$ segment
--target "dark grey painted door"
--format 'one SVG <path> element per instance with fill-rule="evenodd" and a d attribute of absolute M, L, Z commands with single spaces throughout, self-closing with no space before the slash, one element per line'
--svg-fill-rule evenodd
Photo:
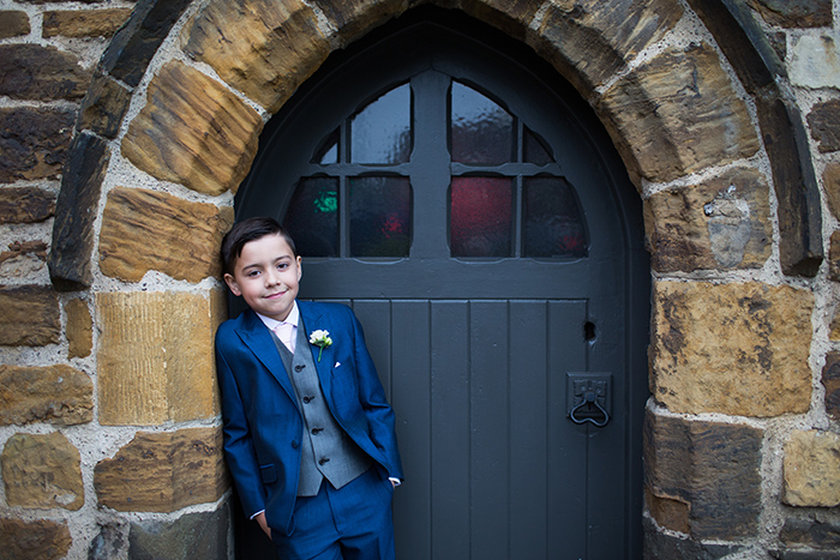
<path fill-rule="evenodd" d="M 447 13 L 431 11 L 397 21 L 326 65 L 267 127 L 256 163 L 237 196 L 237 218 L 268 213 L 284 220 L 299 243 L 303 261 L 302 297 L 346 302 L 354 308 L 365 328 L 368 344 L 395 409 L 406 480 L 394 499 L 399 559 L 632 558 L 640 556 L 640 419 L 646 393 L 647 263 L 641 246 L 638 202 L 603 132 L 584 104 L 526 49 Z"/>

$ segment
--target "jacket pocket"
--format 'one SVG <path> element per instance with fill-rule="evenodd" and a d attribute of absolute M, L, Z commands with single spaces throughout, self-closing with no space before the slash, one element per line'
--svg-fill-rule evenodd
<path fill-rule="evenodd" d="M 277 471 L 273 463 L 266 465 L 260 465 L 260 473 L 263 484 L 274 484 L 277 480 Z"/>

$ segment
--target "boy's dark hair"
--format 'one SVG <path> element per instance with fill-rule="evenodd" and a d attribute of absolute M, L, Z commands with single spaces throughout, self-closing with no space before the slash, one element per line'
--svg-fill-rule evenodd
<path fill-rule="evenodd" d="M 275 219 L 268 217 L 251 217 L 235 224 L 222 239 L 221 248 L 221 256 L 224 273 L 233 274 L 236 259 L 240 257 L 243 248 L 247 243 L 261 238 L 267 235 L 279 235 L 283 237 L 292 251 L 294 257 L 298 255 L 293 239 L 286 230 Z"/>

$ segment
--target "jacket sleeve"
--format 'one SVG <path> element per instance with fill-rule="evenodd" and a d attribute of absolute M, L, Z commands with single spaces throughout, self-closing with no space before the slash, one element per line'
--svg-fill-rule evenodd
<path fill-rule="evenodd" d="M 227 464 L 236 487 L 246 516 L 250 517 L 265 509 L 264 493 L 250 431 L 234 371 L 225 355 L 223 336 L 237 336 L 231 332 L 225 333 L 221 327 L 217 332 L 215 348 L 217 376 L 220 390 L 223 422 L 224 448 Z"/>
<path fill-rule="evenodd" d="M 372 441 L 385 457 L 388 464 L 388 476 L 402 480 L 404 476 L 398 450 L 395 428 L 395 418 L 393 410 L 386 398 L 385 393 L 366 345 L 362 328 L 357 318 L 348 308 L 351 317 L 354 349 L 354 356 L 357 366 L 357 371 L 359 386 L 359 398 L 367 419 L 369 434 Z"/>

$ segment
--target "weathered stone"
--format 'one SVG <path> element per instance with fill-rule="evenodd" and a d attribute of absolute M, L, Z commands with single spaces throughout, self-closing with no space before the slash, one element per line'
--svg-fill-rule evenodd
<path fill-rule="evenodd" d="M 710 544 L 705 544 L 692 539 L 675 536 L 659 532 L 653 522 L 647 518 L 643 518 L 644 546 L 644 560 L 675 560 L 679 559 L 690 560 L 719 560 L 739 550 L 738 545 Z"/>
<path fill-rule="evenodd" d="M 53 227 L 52 247 L 48 264 L 53 285 L 60 290 L 76 290 L 89 287 L 92 281 L 91 261 L 94 239 L 94 222 L 97 216 L 102 184 L 110 157 L 107 145 L 102 139 L 88 132 L 81 132 L 75 139 L 62 175 L 62 185 L 57 201 L 55 221 Z"/>
<path fill-rule="evenodd" d="M 836 281 L 840 281 L 840 230 L 833 232 L 830 238 L 829 259 L 829 275 L 832 280 Z"/>
<path fill-rule="evenodd" d="M 138 282 L 149 270 L 157 270 L 179 280 L 183 279 L 195 283 L 207 277 L 221 277 L 221 267 L 218 250 L 223 235 L 233 223 L 233 209 L 229 207 L 220 208 L 212 204 L 190 202 L 171 195 L 147 190 L 118 187 L 110 192 L 103 214 L 99 246 L 101 270 L 104 274 L 130 282 Z"/>
<path fill-rule="evenodd" d="M 405 3 L 401 0 L 316 0 L 315 4 L 325 14 L 331 25 L 336 30 L 341 43 L 345 45 L 364 35 L 368 31 L 402 12 L 405 8 Z M 512 8 L 523 2 L 507 1 L 504 8 Z M 472 4 L 488 5 L 479 1 Z M 532 6 L 531 11 L 536 10 Z"/>
<path fill-rule="evenodd" d="M 537 51 L 575 82 L 580 91 L 590 91 L 603 84 L 648 45 L 658 40 L 678 22 L 683 13 L 682 6 L 672 0 L 621 0 L 607 3 L 597 0 L 587 0 L 575 2 L 553 2 L 549 4 L 537 31 L 541 44 L 536 45 Z"/>
<path fill-rule="evenodd" d="M 72 538 L 67 524 L 46 520 L 27 521 L 16 519 L 0 518 L 0 548 L 3 552 L 3 559 L 8 560 L 58 560 L 64 558 L 72 545 Z"/>
<path fill-rule="evenodd" d="M 647 411 L 644 429 L 644 460 L 647 491 L 659 499 L 668 499 L 686 504 L 688 534 L 696 538 L 730 540 L 755 534 L 761 510 L 761 449 L 763 437 L 762 430 L 744 425 L 690 420 L 681 417 L 663 416 Z"/>
<path fill-rule="evenodd" d="M 4 10 L 0 12 L 0 39 L 2 39 L 24 35 L 28 35 L 30 32 L 29 18 L 26 12 L 9 10 Z"/>
<path fill-rule="evenodd" d="M 769 551 L 772 557 L 778 560 L 840 560 L 840 552 L 836 552 L 820 550 L 795 550 L 784 549 L 780 550 L 771 550 Z"/>
<path fill-rule="evenodd" d="M 173 522 L 159 521 L 140 521 L 131 524 L 129 556 L 129 560 L 155 560 L 161 558 L 172 560 L 183 560 L 221 558 L 228 558 L 228 528 L 230 521 L 229 507 L 226 502 L 223 507 L 213 512 L 196 513 L 184 515 Z"/>
<path fill-rule="evenodd" d="M 653 493 L 649 487 L 645 487 L 645 498 L 646 508 L 651 517 L 656 520 L 657 524 L 669 530 L 686 534 L 690 532 L 689 519 L 689 513 L 690 503 L 684 499 L 677 496 L 659 496 Z"/>
<path fill-rule="evenodd" d="M 59 507 L 74 511 L 80 509 L 84 503 L 84 492 L 80 467 L 80 453 L 59 431 L 47 434 L 15 434 L 8 439 L 4 447 L 0 460 L 7 504 L 27 508 L 52 508 Z"/>
<path fill-rule="evenodd" d="M 526 42 L 529 35 L 533 35 L 528 26 L 533 20 L 540 7 L 538 3 L 528 0 L 460 0 L 459 9 L 473 18 L 486 23 L 506 34 L 522 42 Z M 340 29 L 343 38 L 344 29 Z M 348 11 L 343 15 L 346 19 Z M 351 0 L 347 4 L 354 4 Z"/>
<path fill-rule="evenodd" d="M 147 90 L 148 103 L 131 123 L 121 145 L 122 153 L 139 168 L 160 179 L 180 183 L 201 193 L 217 195 L 227 190 L 235 191 L 247 173 L 256 154 L 258 138 L 262 128 L 262 120 L 258 114 L 215 80 L 179 62 L 170 62 L 158 71 Z"/>
<path fill-rule="evenodd" d="M 132 87 L 138 86 L 150 61 L 173 26 L 191 0 L 150 0 L 138 2 L 129 19 L 123 27 L 119 29 L 110 42 L 100 62 L 100 66 L 104 72 Z"/>
<path fill-rule="evenodd" d="M 840 32 L 833 30 L 817 34 L 807 34 L 794 38 L 791 51 L 791 58 L 789 74 L 792 84 L 815 89 L 828 87 L 836 89 L 840 87 L 840 52 L 837 44 L 840 37 Z"/>
<path fill-rule="evenodd" d="M 785 274 L 815 276 L 823 259 L 821 208 L 820 194 L 810 156 L 807 138 L 796 105 L 775 95 L 759 95 L 755 98 L 758 117 L 765 148 L 770 161 L 778 207 L 777 213 L 780 233 L 779 248 L 782 269 Z"/>
<path fill-rule="evenodd" d="M 831 549 L 840 551 L 840 523 L 829 519 L 821 519 L 821 514 L 817 513 L 805 518 L 790 518 L 786 519 L 779 536 L 782 542 L 789 545 L 803 545 L 820 549 Z"/>
<path fill-rule="evenodd" d="M 693 185 L 656 193 L 645 201 L 645 215 L 653 268 L 661 272 L 724 268 L 760 268 L 770 255 L 772 235 L 769 205 L 769 188 L 758 171 L 746 168 L 738 168 L 700 185 Z"/>
<path fill-rule="evenodd" d="M 80 99 L 84 94 L 86 85 L 90 79 L 90 73 L 81 67 L 76 57 L 50 46 L 46 47 L 33 44 L 0 45 L 0 94 L 16 99 L 56 100 L 63 99 Z"/>
<path fill-rule="evenodd" d="M 734 91 L 728 75 L 722 68 L 716 53 L 709 45 L 694 45 L 684 51 L 673 50 L 665 51 L 620 79 L 606 91 L 597 104 L 634 180 L 638 185 L 640 176 L 652 181 L 669 181 L 712 165 L 718 165 L 753 155 L 759 148 L 758 140 L 744 103 Z"/>
<path fill-rule="evenodd" d="M 55 177 L 60 173 L 70 143 L 74 114 L 64 110 L 22 107 L 20 108 L 0 108 L 0 183 Z"/>
<path fill-rule="evenodd" d="M 835 309 L 835 313 L 830 325 L 829 339 L 832 341 L 840 341 L 840 307 Z"/>
<path fill-rule="evenodd" d="M 42 346 L 58 342 L 60 334 L 60 314 L 57 294 L 49 288 L 38 286 L 22 286 L 11 288 L 0 288 L 0 345 L 13 346 Z"/>
<path fill-rule="evenodd" d="M 834 433 L 811 430 L 794 432 L 786 443 L 784 450 L 784 483 L 783 500 L 786 504 L 797 506 L 831 507 L 840 505 L 840 435 Z"/>
<path fill-rule="evenodd" d="M 92 420 L 93 412 L 93 385 L 89 377 L 84 373 L 66 365 L 60 364 L 46 367 L 35 367 L 0 365 L 0 424 L 4 425 L 46 422 L 62 426 L 84 423 Z"/>
<path fill-rule="evenodd" d="M 831 26 L 832 22 L 832 0 L 747 0 L 750 6 L 759 12 L 764 19 L 770 24 L 784 27 L 801 28 Z"/>
<path fill-rule="evenodd" d="M 65 314 L 67 318 L 65 331 L 68 341 L 68 358 L 85 357 L 89 355 L 92 349 L 92 319 L 89 311 L 87 302 L 79 298 L 75 298 L 68 301 L 65 305 Z"/>
<path fill-rule="evenodd" d="M 89 547 L 87 560 L 111 560 L 117 558 L 125 558 L 128 542 L 128 523 L 116 521 L 99 525 L 100 529 L 96 536 L 92 540 Z"/>
<path fill-rule="evenodd" d="M 55 194 L 35 187 L 21 187 L 19 188 L 8 188 L 0 189 L 0 224 L 9 223 L 32 223 L 41 222 L 54 215 L 55 209 Z"/>
<path fill-rule="evenodd" d="M 651 357 L 651 384 L 653 396 L 673 411 L 686 413 L 717 412 L 734 415 L 768 417 L 790 412 L 802 413 L 809 409 L 811 394 L 811 374 L 808 361 L 812 332 L 811 315 L 814 304 L 813 293 L 787 286 L 770 286 L 756 283 L 714 284 L 699 282 L 678 282 L 660 281 L 655 284 Z"/>
<path fill-rule="evenodd" d="M 822 176 L 824 189 L 829 209 L 834 217 L 840 219 L 840 163 L 833 162 L 829 162 L 825 168 Z"/>
<path fill-rule="evenodd" d="M 72 11 L 46 11 L 43 15 L 43 37 L 63 36 L 68 37 L 111 37 L 128 18 L 132 10 L 128 8 L 112 8 L 110 9 L 78 10 Z"/>
<path fill-rule="evenodd" d="M 120 125 L 130 103 L 131 92 L 111 77 L 96 73 L 82 102 L 76 128 L 90 130 L 107 138 L 115 138 L 119 130 Z"/>
<path fill-rule="evenodd" d="M 139 432 L 132 441 L 121 449 L 114 458 L 100 461 L 94 469 L 94 484 L 100 504 L 122 511 L 141 511 L 170 512 L 190 505 L 217 501 L 229 486 L 222 451 L 222 434 L 220 428 L 191 428 L 173 432 L 151 433 Z"/>
<path fill-rule="evenodd" d="M 807 116 L 808 123 L 810 127 L 811 136 L 818 142 L 818 148 L 820 152 L 831 152 L 840 150 L 840 100 L 830 100 L 825 102 L 816 104 Z"/>
<path fill-rule="evenodd" d="M 825 388 L 825 403 L 826 411 L 833 419 L 840 420 L 840 353 L 836 352 L 829 352 L 826 357 L 826 362 L 822 370 L 822 376 L 821 381 Z"/>
<path fill-rule="evenodd" d="M 97 324 L 101 329 L 97 355 L 98 363 L 99 422 L 104 425 L 158 425 L 168 421 L 182 421 L 214 417 L 218 412 L 213 353 L 213 339 L 216 328 L 224 317 L 224 295 L 219 289 L 207 295 L 184 293 L 144 292 L 100 293 L 95 299 Z"/>
<path fill-rule="evenodd" d="M 317 69 L 330 53 L 330 45 L 320 30 L 315 12 L 301 0 L 288 0 L 281 2 L 270 0 L 250 0 L 240 1 L 227 0 L 208 4 L 186 27 L 181 41 L 186 55 L 211 65 L 223 80 L 273 113 L 291 96 L 301 83 Z"/>
<path fill-rule="evenodd" d="M 8 286 L 12 285 L 29 283 L 40 276 L 46 277 L 46 266 L 47 244 L 41 241 L 33 240 L 29 241 L 15 241 L 9 244 L 9 250 L 0 252 L 0 283 Z"/>

